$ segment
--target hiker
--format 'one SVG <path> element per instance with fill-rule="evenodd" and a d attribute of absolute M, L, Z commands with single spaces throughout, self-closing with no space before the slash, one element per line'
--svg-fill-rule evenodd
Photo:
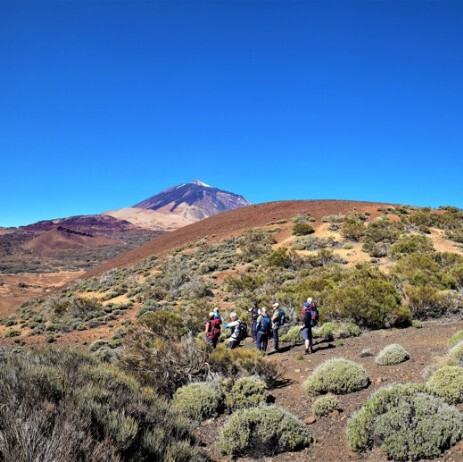
<path fill-rule="evenodd" d="M 271 330 L 271 320 L 267 314 L 267 310 L 265 306 L 260 310 L 260 314 L 258 317 L 256 324 L 256 332 L 257 338 L 256 345 L 258 350 L 261 351 L 266 352 L 268 343 L 268 340 L 270 336 Z"/>
<path fill-rule="evenodd" d="M 254 344 L 255 343 L 257 342 L 257 331 L 256 326 L 257 324 L 257 320 L 259 316 L 259 310 L 257 301 L 253 301 L 253 307 L 248 310 L 250 314 L 251 320 L 251 332 Z"/>
<path fill-rule="evenodd" d="M 306 309 L 309 307 L 313 307 L 314 305 L 313 299 L 312 297 L 308 297 L 306 303 L 305 301 L 304 306 L 302 310 L 302 314 L 304 317 Z"/>
<path fill-rule="evenodd" d="M 274 343 L 274 347 L 271 353 L 278 351 L 279 345 L 279 330 L 280 326 L 284 324 L 285 320 L 285 314 L 284 310 L 279 308 L 279 303 L 274 303 L 273 305 L 274 311 L 271 318 L 272 324 L 273 339 Z"/>
<path fill-rule="evenodd" d="M 224 325 L 225 329 L 230 328 L 231 330 L 231 336 L 228 344 L 228 348 L 233 349 L 239 346 L 240 341 L 243 337 L 242 331 L 244 327 L 242 322 L 238 320 L 237 314 L 234 312 L 230 313 L 230 320 L 232 321 Z"/>
<path fill-rule="evenodd" d="M 216 306 L 213 310 L 214 316 L 215 319 L 219 319 L 222 323 L 222 320 L 219 312 L 219 308 L 217 307 Z"/>
<path fill-rule="evenodd" d="M 313 344 L 312 327 L 315 327 L 317 325 L 319 314 L 316 305 L 308 301 L 304 303 L 304 310 L 303 308 L 304 317 L 303 322 L 304 324 L 301 330 L 302 337 L 304 338 L 305 344 L 305 354 L 310 354 L 314 352 L 313 348 Z"/>
<path fill-rule="evenodd" d="M 213 348 L 216 348 L 218 342 L 220 337 L 221 331 L 221 326 L 222 322 L 220 318 L 216 318 L 214 312 L 209 312 L 209 319 L 206 325 L 205 330 L 206 342 L 211 343 Z"/>

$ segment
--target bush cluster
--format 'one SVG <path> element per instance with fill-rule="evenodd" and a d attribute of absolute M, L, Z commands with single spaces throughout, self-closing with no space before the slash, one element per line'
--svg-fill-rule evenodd
<path fill-rule="evenodd" d="M 381 365 L 396 365 L 408 360 L 410 357 L 409 353 L 402 346 L 398 344 L 390 344 L 385 347 L 377 356 L 375 359 L 376 364 Z"/>
<path fill-rule="evenodd" d="M 403 384 L 384 388 L 375 393 L 348 422 L 346 433 L 348 442 L 351 448 L 356 451 L 364 451 L 378 445 L 388 458 L 400 461 L 413 460 L 436 457 L 446 449 L 458 442 L 463 436 L 463 418 L 457 410 L 445 403 L 438 397 L 428 394 L 425 386 L 419 385 Z"/>
<path fill-rule="evenodd" d="M 363 366 L 354 362 L 340 358 L 335 358 L 324 362 L 318 365 L 303 385 L 305 390 L 309 395 L 314 396 L 327 393 L 344 394 L 354 392 L 366 388 L 370 384 L 370 380 Z"/>
<path fill-rule="evenodd" d="M 462 341 L 463 341 L 463 330 L 460 330 L 451 336 L 448 342 L 448 348 L 450 349 L 452 348 Z"/>
<path fill-rule="evenodd" d="M 101 363 L 87 355 L 73 351 L 40 350 L 18 355 L 10 353 L 1 356 L 0 365 L 0 456 L 1 460 L 59 460 L 65 462 L 84 462 L 94 460 L 104 460 L 110 462 L 137 460 L 159 460 L 202 461 L 206 460 L 193 445 L 194 439 L 185 421 L 170 410 L 166 403 L 150 389 L 140 387 L 137 382 L 112 366 Z"/>
<path fill-rule="evenodd" d="M 291 414 L 278 407 L 270 406 L 240 410 L 235 412 L 221 430 L 217 446 L 223 454 L 248 456 L 259 458 L 263 456 L 271 456 L 277 453 L 301 449 L 310 445 L 311 437 L 304 424 Z"/>

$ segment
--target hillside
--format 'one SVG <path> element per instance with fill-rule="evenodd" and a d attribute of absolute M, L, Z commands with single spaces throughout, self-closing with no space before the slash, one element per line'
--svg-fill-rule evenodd
<path fill-rule="evenodd" d="M 270 461 L 322 460 L 332 462 L 342 459 L 376 461 L 438 458 L 449 462 L 463 459 L 462 438 L 463 331 L 459 331 L 463 306 L 463 212 L 450 206 L 436 210 L 406 206 L 343 201 L 290 201 L 257 205 L 231 211 L 179 229 L 109 262 L 51 295 L 26 302 L 15 313 L 4 312 L 0 332 L 0 344 L 20 348 L 47 343 L 86 349 L 99 368 L 105 368 L 105 380 L 121 380 L 150 388 L 190 419 L 198 439 L 195 445 L 210 461 L 221 461 L 236 441 L 244 447 L 236 453 L 246 462 L 262 455 L 231 431 L 232 441 L 226 442 L 221 431 L 239 417 L 236 402 L 274 404 L 282 409 L 259 407 L 257 426 L 251 424 L 251 431 L 289 431 L 292 437 L 279 440 L 278 454 L 267 453 Z M 263 357 L 249 338 L 236 350 L 226 349 L 228 331 L 223 331 L 216 351 L 204 342 L 204 328 L 208 312 L 217 306 L 227 323 L 230 311 L 236 311 L 241 320 L 250 323 L 248 308 L 253 300 L 269 308 L 276 300 L 285 311 L 286 322 L 280 329 L 280 351 Z M 317 300 L 320 313 L 319 325 L 313 329 L 316 353 L 305 356 L 300 327 L 302 303 L 309 295 Z M 363 408 L 374 390 L 386 395 L 388 418 L 373 415 L 351 430 L 355 412 L 378 412 L 370 405 Z M 354 436 L 356 431 L 376 436 L 376 423 L 388 429 L 380 439 Z M 300 445 L 290 441 L 309 432 L 311 439 Z M 181 402 L 181 391 L 192 383 L 186 401 Z M 452 440 L 434 438 L 434 428 L 438 435 L 452 433 Z M 440 374 L 451 374 L 443 382 L 433 378 Z M 397 383 L 406 385 L 388 390 L 383 387 Z M 207 405 L 217 399 L 216 408 L 209 410 Z M 326 398 L 318 407 L 313 408 L 321 396 Z M 203 400 L 200 389 L 210 394 Z M 286 428 L 277 430 L 280 420 Z M 415 445 L 423 438 L 427 445 Z M 400 420 L 406 427 L 394 425 Z M 329 368 L 325 374 L 318 367 Z M 139 440 L 128 438 L 133 445 Z M 129 422 L 138 417 L 132 413 Z"/>

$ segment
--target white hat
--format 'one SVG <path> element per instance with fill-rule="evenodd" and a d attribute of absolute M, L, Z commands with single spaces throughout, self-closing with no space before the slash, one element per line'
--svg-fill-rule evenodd
<path fill-rule="evenodd" d="M 274 309 L 275 308 L 278 308 L 279 307 L 279 303 L 277 302 L 273 304 Z"/>

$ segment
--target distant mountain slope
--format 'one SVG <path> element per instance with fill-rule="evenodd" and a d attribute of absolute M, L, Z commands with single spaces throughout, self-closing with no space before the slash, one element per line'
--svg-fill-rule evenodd
<path fill-rule="evenodd" d="M 102 236 L 93 236 L 92 234 L 77 232 L 60 226 L 56 228 L 45 232 L 22 245 L 23 249 L 31 251 L 34 255 L 49 256 L 55 255 L 63 251 L 73 251 L 101 246 L 125 245 L 125 243 L 116 241 Z"/>
<path fill-rule="evenodd" d="M 135 208 L 147 209 L 156 211 L 166 214 L 174 214 L 179 215 L 188 220 L 194 221 L 201 220 L 220 213 L 246 206 L 251 205 L 244 197 L 239 195 L 212 187 L 198 180 L 193 181 L 193 182 L 172 187 L 153 196 L 135 205 Z"/>

